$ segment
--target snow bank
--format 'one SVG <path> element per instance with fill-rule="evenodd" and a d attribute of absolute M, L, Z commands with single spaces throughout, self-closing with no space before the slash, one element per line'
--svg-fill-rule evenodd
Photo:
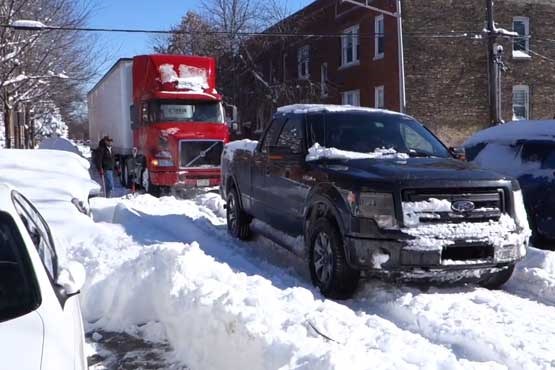
<path fill-rule="evenodd" d="M 255 151 L 259 141 L 255 141 L 247 139 L 242 139 L 244 140 L 239 140 L 230 142 L 225 145 L 224 150 L 222 154 L 223 158 L 225 158 L 231 161 L 233 158 L 237 150 L 243 150 L 252 153 Z"/>
<path fill-rule="evenodd" d="M 144 212 L 161 213 L 183 212 L 218 222 L 205 206 L 192 207 L 199 202 L 221 213 L 223 209 L 214 196 L 201 197 L 193 201 L 177 201 L 171 197 L 158 199 L 147 196 L 140 196 L 132 199 L 102 201 L 104 210 L 112 202 L 114 212 L 113 219 L 123 221 L 123 225 L 97 224 L 100 229 L 73 249 L 72 257 L 84 261 L 91 278 L 83 292 L 83 312 L 89 324 L 88 330 L 128 331 L 132 332 L 145 325 L 155 328 L 154 340 L 166 338 L 175 350 L 175 357 L 193 369 L 354 369 L 382 368 L 387 369 L 424 367 L 450 369 L 480 368 L 484 365 L 458 359 L 447 349 L 433 344 L 417 335 L 402 330 L 377 316 L 358 313 L 340 304 L 315 297 L 313 292 L 303 287 L 278 288 L 268 279 L 238 271 L 208 255 L 198 243 L 161 242 L 141 246 L 127 236 L 124 230 L 139 229 L 146 233 Z M 154 241 L 160 235 L 149 235 Z M 188 210 L 182 205 L 192 205 Z M 93 204 L 96 212 L 96 198 Z"/>
<path fill-rule="evenodd" d="M 39 145 L 39 149 L 61 150 L 64 151 L 71 152 L 76 154 L 81 155 L 81 153 L 77 147 L 69 140 L 65 138 L 59 137 L 50 137 L 41 141 Z"/>
<path fill-rule="evenodd" d="M 394 149 L 378 148 L 373 152 L 367 153 L 363 153 L 340 150 L 341 149 L 321 147 L 319 143 L 315 143 L 308 151 L 306 158 L 306 161 L 315 161 L 322 158 L 335 159 L 399 159 L 404 160 L 409 158 L 408 154 L 404 153 L 397 153 Z"/>
<path fill-rule="evenodd" d="M 530 248 L 526 259 L 518 264 L 511 280 L 507 285 L 507 289 L 552 306 L 555 306 L 555 252 Z"/>

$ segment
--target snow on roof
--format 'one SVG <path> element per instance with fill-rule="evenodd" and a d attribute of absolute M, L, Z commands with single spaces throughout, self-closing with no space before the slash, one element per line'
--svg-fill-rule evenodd
<path fill-rule="evenodd" d="M 322 112 L 359 112 L 382 113 L 400 115 L 402 115 L 402 113 L 387 110 L 356 106 L 346 105 L 336 105 L 314 104 L 295 104 L 279 107 L 277 110 L 278 113 L 299 113 Z"/>
<path fill-rule="evenodd" d="M 545 120 L 541 121 L 515 121 L 485 129 L 477 133 L 467 140 L 464 144 L 465 147 L 473 146 L 479 143 L 488 142 L 495 142 L 509 144 L 515 143 L 519 140 L 555 140 L 555 120 Z"/>
<path fill-rule="evenodd" d="M 160 65 L 159 70 L 162 83 L 169 83 L 176 82 L 179 89 L 188 89 L 201 92 L 204 90 L 209 88 L 208 79 L 208 73 L 206 69 L 181 64 L 178 68 L 179 74 L 176 72 L 173 65 L 168 63 Z"/>
<path fill-rule="evenodd" d="M 12 22 L 9 24 L 13 27 L 22 28 L 28 28 L 39 29 L 47 27 L 45 24 L 39 21 L 29 20 L 17 20 Z"/>

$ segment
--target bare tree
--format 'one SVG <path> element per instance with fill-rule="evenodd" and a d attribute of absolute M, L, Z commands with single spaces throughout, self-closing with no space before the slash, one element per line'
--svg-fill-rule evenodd
<path fill-rule="evenodd" d="M 0 32 L 0 97 L 4 114 L 6 130 L 6 143 L 8 147 L 13 145 L 10 139 L 15 138 L 17 143 L 22 127 L 15 124 L 13 113 L 19 111 L 25 112 L 27 118 L 32 117 L 33 113 L 39 111 L 38 107 L 50 107 L 69 104 L 70 100 L 79 98 L 84 83 L 95 75 L 91 67 L 93 58 L 90 40 L 85 39 L 82 33 L 71 31 L 42 29 L 40 24 L 45 24 L 69 28 L 84 26 L 89 14 L 91 3 L 87 0 L 0 0 L 0 20 L 1 24 L 24 25 L 29 23 L 21 20 L 33 20 L 32 27 L 2 28 Z"/>

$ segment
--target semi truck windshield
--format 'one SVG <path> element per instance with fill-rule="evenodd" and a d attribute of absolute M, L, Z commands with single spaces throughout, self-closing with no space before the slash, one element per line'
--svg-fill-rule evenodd
<path fill-rule="evenodd" d="M 156 121 L 161 122 L 201 122 L 222 123 L 223 119 L 221 105 L 219 102 L 160 102 L 155 109 Z"/>

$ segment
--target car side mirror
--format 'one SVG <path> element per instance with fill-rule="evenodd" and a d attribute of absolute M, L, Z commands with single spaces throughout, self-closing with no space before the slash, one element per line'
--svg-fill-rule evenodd
<path fill-rule="evenodd" d="M 63 294 L 66 299 L 72 296 L 77 295 L 85 284 L 86 277 L 86 273 L 85 269 L 81 263 L 74 261 L 70 261 L 60 272 L 56 284 L 59 287 L 63 289 Z"/>
<path fill-rule="evenodd" d="M 449 147 L 449 152 L 455 159 L 462 160 L 466 160 L 466 156 L 464 147 Z"/>

